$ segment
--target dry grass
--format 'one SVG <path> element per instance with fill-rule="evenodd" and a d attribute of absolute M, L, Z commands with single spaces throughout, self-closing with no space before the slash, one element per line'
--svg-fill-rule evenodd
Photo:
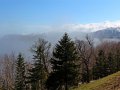
<path fill-rule="evenodd" d="M 83 84 L 78 88 L 72 90 L 120 90 L 120 72 L 117 72 L 117 73 L 110 75 L 106 77 L 92 82 L 87 84 Z"/>

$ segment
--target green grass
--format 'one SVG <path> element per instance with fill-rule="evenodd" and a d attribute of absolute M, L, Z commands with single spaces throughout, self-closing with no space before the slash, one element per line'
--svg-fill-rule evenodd
<path fill-rule="evenodd" d="M 106 77 L 92 82 L 87 84 L 84 84 L 80 85 L 80 87 L 72 90 L 118 90 L 119 87 L 120 89 L 120 72 L 117 72 L 117 73 L 110 75 Z"/>

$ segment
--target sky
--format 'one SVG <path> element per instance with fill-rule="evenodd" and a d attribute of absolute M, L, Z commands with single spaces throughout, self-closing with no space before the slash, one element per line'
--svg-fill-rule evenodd
<path fill-rule="evenodd" d="M 74 30 L 81 28 L 81 26 L 87 28 L 91 27 L 91 23 L 92 24 L 92 28 L 97 26 L 97 28 L 104 24 L 108 26 L 112 25 L 115 26 L 117 25 L 118 27 L 120 24 L 120 0 L 0 0 L 0 35 L 13 34 L 17 34 L 22 33 L 20 34 L 35 33 L 40 33 L 52 31 L 56 31 L 65 30 L 69 29 Z"/>

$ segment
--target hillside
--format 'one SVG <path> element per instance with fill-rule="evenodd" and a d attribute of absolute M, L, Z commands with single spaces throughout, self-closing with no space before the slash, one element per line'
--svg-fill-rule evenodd
<path fill-rule="evenodd" d="M 118 73 L 113 74 L 101 79 L 91 82 L 92 83 L 82 85 L 78 88 L 74 89 L 75 90 L 120 90 L 120 72 L 116 72 Z"/>

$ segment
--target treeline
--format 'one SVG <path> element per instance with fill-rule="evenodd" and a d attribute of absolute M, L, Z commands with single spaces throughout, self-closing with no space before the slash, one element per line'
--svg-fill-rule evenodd
<path fill-rule="evenodd" d="M 16 58 L 14 54 L 9 55 L 5 55 L 5 56 L 0 58 L 0 86 L 2 90 L 68 90 L 74 87 L 79 86 L 79 84 L 84 83 L 88 83 L 93 80 L 99 79 L 106 76 L 116 72 L 120 70 L 120 42 L 104 42 L 94 47 L 94 43 L 92 39 L 88 36 L 87 35 L 85 40 L 77 40 L 73 41 L 68 35 L 66 32 L 63 36 L 53 48 L 51 48 L 51 44 L 47 41 L 43 39 L 39 39 L 33 46 L 31 50 L 33 53 L 33 62 L 28 62 L 20 52 Z"/>

